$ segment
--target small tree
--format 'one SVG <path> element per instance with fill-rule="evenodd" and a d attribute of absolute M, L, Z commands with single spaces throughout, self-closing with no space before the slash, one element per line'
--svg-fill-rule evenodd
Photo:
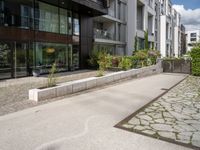
<path fill-rule="evenodd" d="M 145 44 L 144 42 L 145 46 L 144 44 L 145 50 L 149 50 L 149 46 L 148 35 L 148 31 L 145 31 L 144 40 L 145 38 Z"/>
<path fill-rule="evenodd" d="M 48 80 L 47 87 L 52 87 L 56 85 L 56 82 L 55 73 L 57 69 L 56 68 L 56 63 L 54 63 L 51 68 L 49 73 Z"/>

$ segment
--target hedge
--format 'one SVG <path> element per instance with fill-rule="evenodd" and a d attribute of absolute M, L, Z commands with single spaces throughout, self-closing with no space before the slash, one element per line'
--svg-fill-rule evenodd
<path fill-rule="evenodd" d="M 192 58 L 192 74 L 195 76 L 200 76 L 200 46 L 196 47 L 195 47 L 192 49 L 190 54 Z"/>

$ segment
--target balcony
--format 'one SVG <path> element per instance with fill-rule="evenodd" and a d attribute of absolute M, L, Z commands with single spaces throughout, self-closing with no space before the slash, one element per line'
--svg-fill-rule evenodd
<path fill-rule="evenodd" d="M 104 0 L 72 0 L 73 8 L 75 11 L 79 11 L 81 13 L 85 13 L 85 12 L 87 13 L 88 11 L 89 14 L 94 16 L 105 15 L 108 13 L 108 9 L 107 9 L 109 5 L 109 0 L 108 2 Z"/>
<path fill-rule="evenodd" d="M 114 40 L 114 34 L 110 32 L 109 32 L 106 30 L 94 29 L 94 38 L 99 39 L 112 40 Z"/>

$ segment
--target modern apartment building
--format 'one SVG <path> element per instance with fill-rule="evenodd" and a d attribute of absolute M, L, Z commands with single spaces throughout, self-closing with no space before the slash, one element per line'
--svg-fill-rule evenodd
<path fill-rule="evenodd" d="M 97 50 L 101 50 L 103 49 L 108 51 L 112 54 L 117 55 L 126 55 L 127 53 L 127 1 L 125 0 L 110 0 L 110 2 L 107 15 L 99 16 L 95 18 L 94 19 L 94 47 L 93 49 Z"/>
<path fill-rule="evenodd" d="M 138 0 L 136 9 L 134 8 L 132 9 L 136 10 L 135 13 L 137 14 L 136 19 L 136 36 L 138 40 L 138 48 L 136 49 L 144 49 L 145 35 L 145 31 L 148 35 L 149 48 L 154 48 L 156 43 L 156 47 L 158 48 L 157 46 L 158 42 L 157 44 L 159 37 L 158 39 L 159 25 L 159 6 L 156 0 Z M 155 37 L 156 35 L 156 39 L 155 41 Z"/>
<path fill-rule="evenodd" d="M 172 32 L 173 30 L 172 35 L 173 42 L 172 40 L 173 50 L 173 54 L 176 58 L 177 57 L 181 56 L 181 25 L 180 21 L 181 19 L 181 15 L 174 9 L 172 9 Z"/>
<path fill-rule="evenodd" d="M 145 32 L 149 34 L 148 35 L 149 48 L 160 50 L 160 5 L 159 0 L 128 0 L 128 14 L 127 19 L 128 17 L 127 23 L 128 35 L 127 44 L 128 54 L 131 55 L 134 49 L 135 50 L 139 50 L 144 49 L 145 36 Z"/>
<path fill-rule="evenodd" d="M 148 33 L 149 48 L 153 48 L 159 50 L 160 48 L 160 6 L 159 0 L 110 0 L 110 6 L 108 9 L 108 15 L 101 16 L 94 18 L 94 49 L 106 49 L 110 50 L 112 54 L 119 55 L 131 55 L 134 50 L 135 46 L 135 41 L 137 37 L 137 50 L 144 49 L 145 32 L 149 32 Z"/>
<path fill-rule="evenodd" d="M 200 43 L 200 29 L 198 30 L 186 31 L 186 35 L 187 39 L 186 37 L 187 45 L 187 51 L 191 51 L 191 49 L 196 45 L 194 44 Z"/>
<path fill-rule="evenodd" d="M 92 50 L 100 50 L 104 49 L 115 55 L 132 55 L 134 50 L 144 49 L 145 37 L 145 33 L 148 33 L 148 38 L 149 48 L 160 50 L 163 57 L 168 56 L 179 56 L 181 47 L 181 36 L 180 16 L 176 11 L 172 9 L 172 4 L 170 0 L 22 0 L 18 1 L 14 0 L 0 0 L 0 79 L 22 77 L 32 75 L 32 69 L 38 69 L 42 73 L 48 73 L 53 63 L 57 63 L 57 70 L 61 72 L 85 68 L 87 67 L 87 59 Z"/>
<path fill-rule="evenodd" d="M 19 0 L 0 0 L 0 79 L 22 77 L 31 75 L 33 68 L 37 68 L 43 73 L 47 73 L 54 62 L 57 64 L 57 71 L 64 71 L 73 70 L 85 67 L 89 53 L 93 46 L 93 17 L 107 14 L 107 7 L 109 6 L 106 0 Z"/>
<path fill-rule="evenodd" d="M 162 57 L 174 56 L 173 49 L 173 45 L 172 40 L 173 42 L 172 28 L 173 30 L 172 21 L 173 18 L 172 13 L 172 4 L 170 0 L 160 0 L 161 11 L 160 18 L 160 50 Z"/>

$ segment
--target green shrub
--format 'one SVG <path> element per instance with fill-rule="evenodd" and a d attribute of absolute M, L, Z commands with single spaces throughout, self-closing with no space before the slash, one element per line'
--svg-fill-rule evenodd
<path fill-rule="evenodd" d="M 112 56 L 108 54 L 106 55 L 103 53 L 102 53 L 98 56 L 98 60 L 99 70 L 97 76 L 103 76 L 106 69 L 110 68 L 112 65 Z"/>
<path fill-rule="evenodd" d="M 192 59 L 192 74 L 196 76 L 200 76 L 200 46 L 196 46 L 198 47 L 195 47 L 192 49 L 190 54 Z"/>
<path fill-rule="evenodd" d="M 118 67 L 121 59 L 123 57 L 119 56 L 113 56 L 112 59 L 112 67 Z"/>
<path fill-rule="evenodd" d="M 152 65 L 156 64 L 157 58 L 159 58 L 161 56 L 159 51 L 155 50 L 149 50 L 148 53 L 148 62 L 150 62 L 152 63 L 148 65 Z"/>
<path fill-rule="evenodd" d="M 142 67 L 147 66 L 147 61 L 148 57 L 147 50 L 140 50 L 136 52 L 134 56 L 137 61 L 137 68 L 138 68 Z"/>
<path fill-rule="evenodd" d="M 132 68 L 132 63 L 133 65 L 131 58 L 132 57 L 122 57 L 120 63 L 119 64 L 119 68 L 123 69 L 124 70 L 128 70 Z"/>
<path fill-rule="evenodd" d="M 98 50 L 94 49 L 90 55 L 88 61 L 89 66 L 97 68 L 99 67 L 98 61 L 99 61 L 100 56 L 106 56 L 107 55 L 107 51 L 105 50 Z"/>

